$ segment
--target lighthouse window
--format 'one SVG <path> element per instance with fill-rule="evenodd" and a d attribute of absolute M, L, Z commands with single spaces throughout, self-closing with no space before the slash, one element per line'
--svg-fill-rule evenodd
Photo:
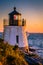
<path fill-rule="evenodd" d="M 19 36 L 17 34 L 16 38 L 16 42 L 19 43 Z"/>
<path fill-rule="evenodd" d="M 17 20 L 17 15 L 14 15 L 14 20 Z"/>

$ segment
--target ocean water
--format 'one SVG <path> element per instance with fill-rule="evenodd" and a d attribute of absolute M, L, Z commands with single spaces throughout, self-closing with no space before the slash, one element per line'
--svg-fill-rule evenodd
<path fill-rule="evenodd" d="M 28 42 L 29 46 L 35 49 L 36 49 L 37 54 L 43 58 L 43 33 L 30 33 L 28 36 Z"/>

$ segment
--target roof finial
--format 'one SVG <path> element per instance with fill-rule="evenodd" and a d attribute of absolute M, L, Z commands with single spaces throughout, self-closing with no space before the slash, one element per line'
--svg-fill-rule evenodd
<path fill-rule="evenodd" d="M 14 7 L 14 10 L 16 10 L 16 7 Z"/>

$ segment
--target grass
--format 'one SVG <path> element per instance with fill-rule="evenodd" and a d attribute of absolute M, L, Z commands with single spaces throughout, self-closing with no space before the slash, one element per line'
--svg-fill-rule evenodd
<path fill-rule="evenodd" d="M 20 51 L 17 45 L 13 46 L 9 45 L 7 42 L 5 45 L 2 39 L 0 39 L 0 65 L 27 65 L 29 64 L 25 61 L 24 56 L 24 54 Z"/>

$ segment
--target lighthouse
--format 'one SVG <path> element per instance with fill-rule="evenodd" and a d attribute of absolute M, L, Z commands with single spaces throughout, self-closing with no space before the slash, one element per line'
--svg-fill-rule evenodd
<path fill-rule="evenodd" d="M 4 41 L 5 43 L 9 43 L 11 45 L 18 45 L 18 47 L 23 48 L 26 50 L 28 49 L 28 42 L 26 34 L 26 20 L 22 19 L 22 14 L 17 11 L 15 6 L 13 12 L 9 13 L 9 23 L 7 25 L 5 20 L 4 22 Z"/>

